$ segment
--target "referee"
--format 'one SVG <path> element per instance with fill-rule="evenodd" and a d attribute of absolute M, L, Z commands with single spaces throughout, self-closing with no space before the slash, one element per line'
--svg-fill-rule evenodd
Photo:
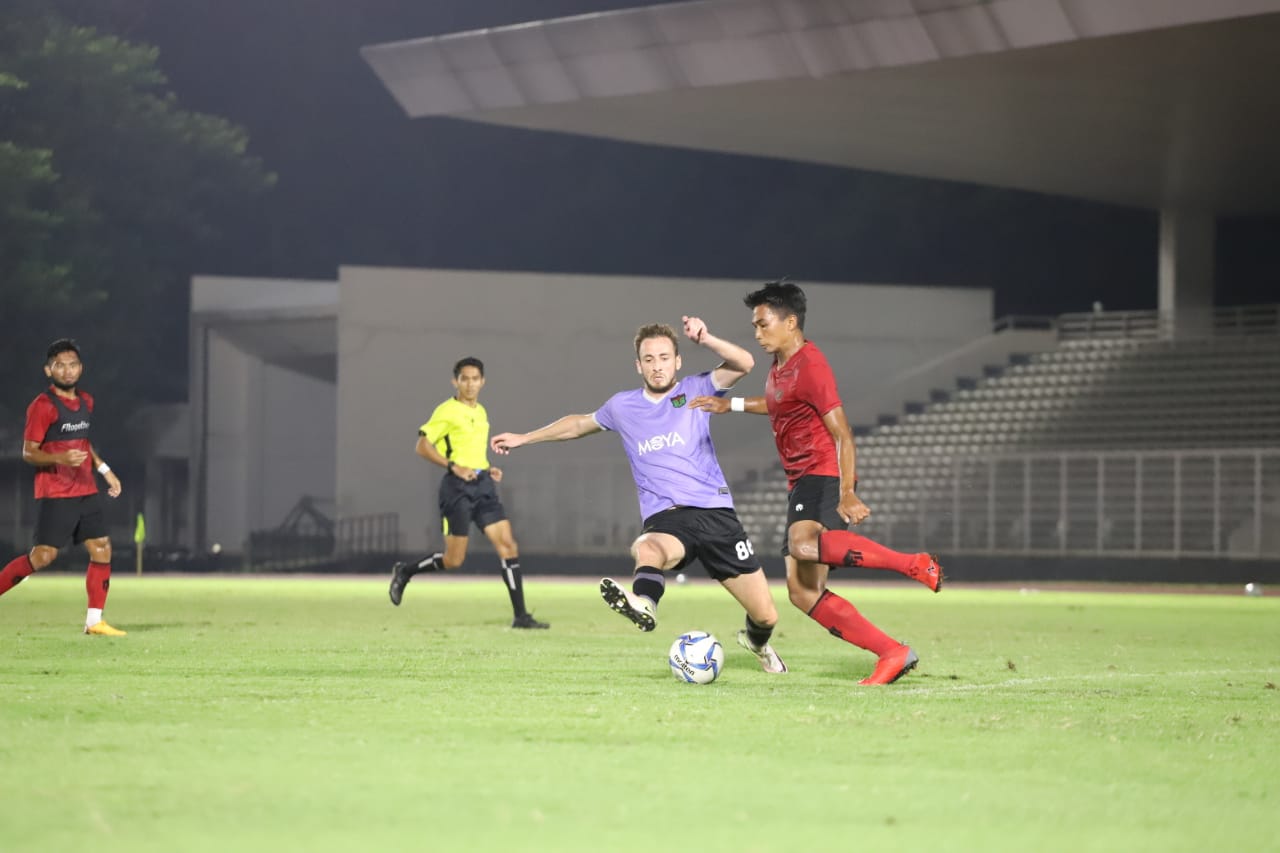
<path fill-rule="evenodd" d="M 446 549 L 415 562 L 397 562 L 392 568 L 389 594 L 391 602 L 398 607 L 409 580 L 418 573 L 457 570 L 466 559 L 469 528 L 473 521 L 494 546 L 501 561 L 501 572 L 513 607 L 513 629 L 547 629 L 550 624 L 538 621 L 526 609 L 518 551 L 509 520 L 496 492 L 496 484 L 502 482 L 502 470 L 488 465 L 487 452 L 489 425 L 486 411 L 477 398 L 485 383 L 484 365 L 478 358 L 463 358 L 454 365 L 452 382 L 457 394 L 437 406 L 428 421 L 420 427 L 416 448 L 417 455 L 446 470 L 439 487 L 439 505 Z"/>

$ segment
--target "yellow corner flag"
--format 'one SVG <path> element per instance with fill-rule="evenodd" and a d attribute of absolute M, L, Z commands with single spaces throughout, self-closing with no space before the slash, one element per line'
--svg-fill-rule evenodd
<path fill-rule="evenodd" d="M 145 522 L 143 514 L 140 511 L 137 515 L 134 536 L 136 560 L 136 567 L 137 575 L 141 576 L 143 567 L 143 553 L 146 536 L 146 531 Z"/>

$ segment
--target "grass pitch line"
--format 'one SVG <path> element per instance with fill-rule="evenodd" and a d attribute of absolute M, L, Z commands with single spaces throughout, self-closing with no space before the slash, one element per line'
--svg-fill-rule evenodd
<path fill-rule="evenodd" d="M 1060 682 L 1095 682 L 1122 679 L 1175 679 L 1220 676 L 1266 676 L 1258 670 L 1247 670 L 1229 669 L 1222 670 L 1146 673 L 1120 672 L 1046 676 L 1031 678 L 1015 678 L 1004 681 L 981 684 L 959 684 L 948 686 L 906 686 L 897 692 L 919 695 L 981 692 L 993 692 L 1005 689 L 1029 687 Z"/>

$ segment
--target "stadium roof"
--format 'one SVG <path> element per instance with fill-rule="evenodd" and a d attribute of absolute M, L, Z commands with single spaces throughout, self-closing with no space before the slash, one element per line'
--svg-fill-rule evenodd
<path fill-rule="evenodd" d="M 1280 0 L 700 0 L 532 23 L 365 47 L 365 58 L 409 116 L 450 116 L 495 124 L 987 184 L 1141 207 L 1192 209 L 1224 215 L 1280 211 Z"/>

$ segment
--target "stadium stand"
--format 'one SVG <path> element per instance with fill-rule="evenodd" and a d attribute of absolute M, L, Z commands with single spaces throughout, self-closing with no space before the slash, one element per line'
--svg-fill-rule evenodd
<path fill-rule="evenodd" d="M 1044 353 L 1013 356 L 1007 365 L 987 367 L 982 377 L 957 377 L 955 388 L 934 391 L 930 402 L 909 405 L 902 414 L 861 432 L 857 445 L 861 495 L 874 512 L 863 528 L 872 536 L 905 548 L 926 547 L 955 552 L 1152 555 L 1266 555 L 1276 547 L 1265 520 L 1280 500 L 1280 334 L 1276 305 L 1216 311 L 1185 336 L 1171 337 L 1156 312 L 1066 315 L 1055 320 L 1059 347 Z M 775 466 L 735 484 L 735 497 L 746 528 L 766 554 L 782 546 L 785 536 L 783 472 Z"/>

